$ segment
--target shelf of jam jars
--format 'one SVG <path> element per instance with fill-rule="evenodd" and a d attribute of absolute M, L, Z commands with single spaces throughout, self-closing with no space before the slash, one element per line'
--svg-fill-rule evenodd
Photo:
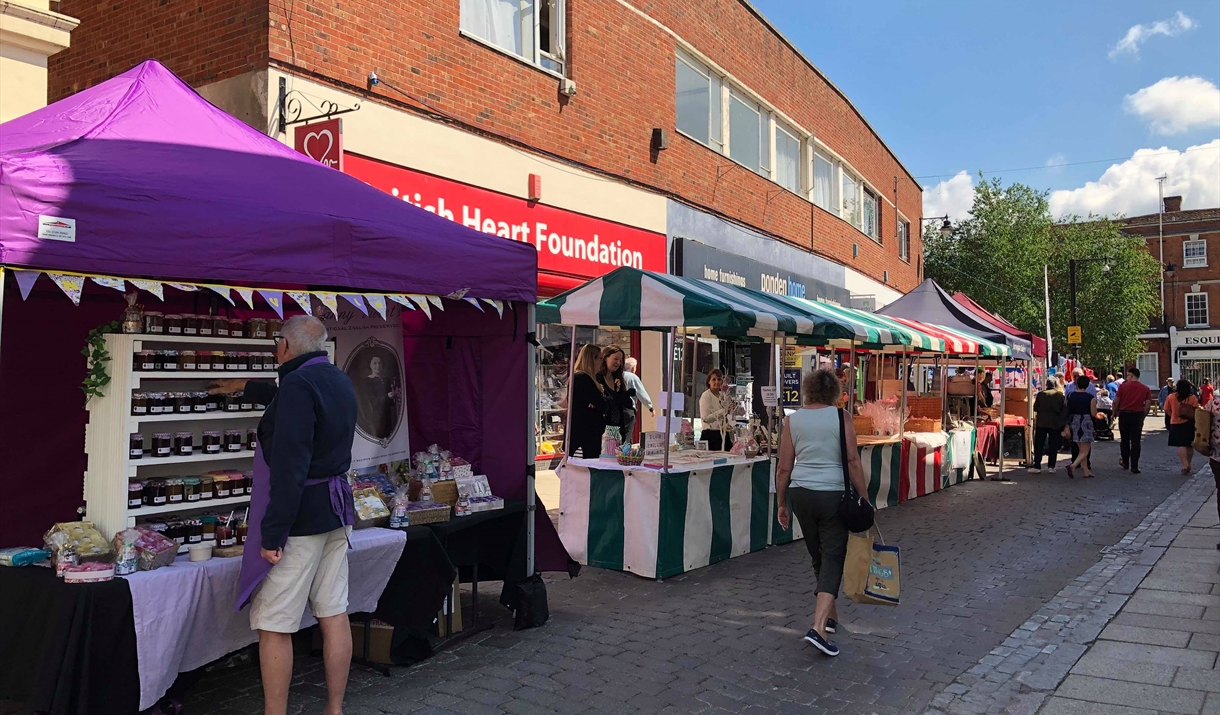
<path fill-rule="evenodd" d="M 181 413 L 131 416 L 130 420 L 132 424 L 183 421 L 235 420 L 245 418 L 261 418 L 263 410 L 237 412 L 217 411 L 202 413 Z"/>
<path fill-rule="evenodd" d="M 147 379 L 170 380 L 215 379 L 237 378 L 258 379 L 274 379 L 278 377 L 276 371 L 200 371 L 196 372 L 184 371 L 133 371 L 132 377 L 138 380 Z"/>
<path fill-rule="evenodd" d="M 240 452 L 222 452 L 214 454 L 194 454 L 177 456 L 159 457 L 148 456 L 138 459 L 130 460 L 131 467 L 179 464 L 190 464 L 229 460 L 252 459 L 255 451 L 244 450 Z"/>
<path fill-rule="evenodd" d="M 203 500 L 187 503 L 181 502 L 155 506 L 143 506 L 136 508 L 129 508 L 128 515 L 132 518 L 140 518 L 159 514 L 206 510 L 232 506 L 244 505 L 250 501 L 250 496 L 241 496 L 219 499 Z"/>
<path fill-rule="evenodd" d="M 128 337 L 134 338 L 135 342 L 134 350 L 142 349 L 141 342 L 162 343 L 187 343 L 217 345 L 242 345 L 254 347 L 274 347 L 274 339 L 221 337 L 189 335 L 132 334 Z"/>

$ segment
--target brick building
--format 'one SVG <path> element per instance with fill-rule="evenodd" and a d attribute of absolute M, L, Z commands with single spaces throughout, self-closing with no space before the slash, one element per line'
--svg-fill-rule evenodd
<path fill-rule="evenodd" d="M 1164 261 L 1164 316 L 1154 320 L 1149 332 L 1143 336 L 1146 352 L 1140 355 L 1137 364 L 1143 374 L 1142 381 L 1150 385 L 1163 383 L 1166 378 L 1185 378 L 1197 385 L 1205 377 L 1220 383 L 1220 230 L 1220 208 L 1181 210 L 1181 196 L 1164 197 L 1163 213 L 1132 217 L 1125 220 L 1124 233 L 1145 237 L 1150 254 Z M 1213 306 L 1219 312 L 1211 313 Z"/>

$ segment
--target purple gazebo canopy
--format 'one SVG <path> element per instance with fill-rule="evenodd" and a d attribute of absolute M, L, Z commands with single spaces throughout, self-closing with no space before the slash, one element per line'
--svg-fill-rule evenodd
<path fill-rule="evenodd" d="M 477 232 L 401 201 L 300 154 L 210 104 L 158 62 L 149 60 L 110 80 L 0 126 L 0 263 L 9 266 L 188 281 L 326 285 L 358 290 L 445 295 L 467 288 L 471 297 L 535 302 L 538 258 L 531 246 Z M 40 215 L 68 218 L 76 221 L 75 242 L 37 238 Z"/>

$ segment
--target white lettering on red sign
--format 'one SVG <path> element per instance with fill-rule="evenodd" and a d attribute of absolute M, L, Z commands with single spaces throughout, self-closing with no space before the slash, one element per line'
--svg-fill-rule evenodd
<path fill-rule="evenodd" d="M 344 172 L 400 199 L 447 219 L 486 233 L 533 245 L 538 250 L 540 270 L 587 277 L 600 276 L 620 266 L 663 272 L 666 268 L 664 235 L 548 206 L 354 155 L 346 154 Z"/>

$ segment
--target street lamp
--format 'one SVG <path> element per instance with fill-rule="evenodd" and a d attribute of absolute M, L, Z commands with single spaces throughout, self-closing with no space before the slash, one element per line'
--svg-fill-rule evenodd
<path fill-rule="evenodd" d="M 1093 258 L 1069 259 L 1069 266 L 1070 292 L 1071 325 L 1078 326 L 1077 313 L 1076 280 L 1076 273 L 1078 264 L 1092 262 L 1103 262 L 1103 272 L 1107 273 L 1110 271 L 1112 259 L 1107 257 L 1095 257 Z M 1075 361 L 1079 363 L 1079 344 L 1073 346 L 1073 356 Z"/>
<path fill-rule="evenodd" d="M 921 223 L 921 233 L 923 222 L 937 221 L 941 221 L 943 222 L 939 229 L 941 236 L 947 237 L 954 231 L 950 220 L 947 214 L 939 217 L 924 217 L 920 219 Z"/>

